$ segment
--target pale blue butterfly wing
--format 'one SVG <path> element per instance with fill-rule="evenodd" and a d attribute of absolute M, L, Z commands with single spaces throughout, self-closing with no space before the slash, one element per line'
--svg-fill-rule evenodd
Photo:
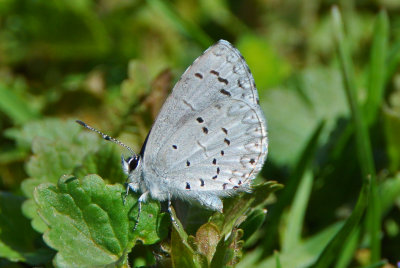
<path fill-rule="evenodd" d="M 141 170 L 141 179 L 130 177 L 131 183 L 140 188 L 142 192 L 147 193 L 153 198 L 161 201 L 166 200 L 171 196 L 191 201 L 195 201 L 212 210 L 222 210 L 222 203 L 220 198 L 250 189 L 250 184 L 262 167 L 267 154 L 267 131 L 265 118 L 259 106 L 258 95 L 252 75 L 245 61 L 239 52 L 229 42 L 222 40 L 204 52 L 185 72 L 164 104 L 156 120 L 148 137 L 142 157 Z"/>

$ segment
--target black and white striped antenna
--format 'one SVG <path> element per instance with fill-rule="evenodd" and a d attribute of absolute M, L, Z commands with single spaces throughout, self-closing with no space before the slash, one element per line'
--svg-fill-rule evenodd
<path fill-rule="evenodd" d="M 76 120 L 77 123 L 84 127 L 101 135 L 103 139 L 113 142 L 125 148 L 131 153 L 133 157 L 136 157 L 136 155 L 132 149 L 131 148 L 120 141 L 106 134 L 105 134 L 98 130 L 90 126 L 82 121 L 78 120 Z"/>

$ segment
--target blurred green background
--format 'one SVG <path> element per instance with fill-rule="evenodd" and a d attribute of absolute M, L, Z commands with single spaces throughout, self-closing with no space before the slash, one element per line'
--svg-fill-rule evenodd
<path fill-rule="evenodd" d="M 260 228 L 245 240 L 241 267 L 306 267 L 325 256 L 330 256 L 329 267 L 394 267 L 400 258 L 400 75 L 398 68 L 400 57 L 400 2 L 395 0 L 366 1 L 220 0 L 75 1 L 71 0 L 45 1 L 1 0 L 0 5 L 0 171 L 0 267 L 52 263 L 48 258 L 34 263 L 19 253 L 48 247 L 42 240 L 28 241 L 30 235 L 22 237 L 16 242 L 5 234 L 12 218 L 28 233 L 34 233 L 27 218 L 27 205 L 21 206 L 24 201 L 32 198 L 33 187 L 42 182 L 56 182 L 62 174 L 71 173 L 72 167 L 79 165 L 86 150 L 91 147 L 85 140 L 74 141 L 66 147 L 52 142 L 46 144 L 67 152 L 72 149 L 74 157 L 68 155 L 57 162 L 49 155 L 46 161 L 39 162 L 40 147 L 34 139 L 41 136 L 60 141 L 81 130 L 69 120 L 80 119 L 121 140 L 138 152 L 165 98 L 186 68 L 208 47 L 221 38 L 233 43 L 243 54 L 254 76 L 260 96 L 260 103 L 267 117 L 270 144 L 268 158 L 259 180 L 275 180 L 286 186 L 271 199 L 265 220 Z M 51 166 L 61 162 L 58 171 L 44 179 L 33 181 L 40 167 Z M 353 221 L 342 227 L 343 222 L 351 216 Z M 358 199 L 360 208 L 354 211 Z M 124 176 L 120 180 L 110 181 L 123 183 Z M 325 247 L 330 240 L 332 247 Z"/>

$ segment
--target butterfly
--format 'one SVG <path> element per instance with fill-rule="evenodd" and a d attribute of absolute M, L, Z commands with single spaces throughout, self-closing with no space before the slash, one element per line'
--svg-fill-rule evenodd
<path fill-rule="evenodd" d="M 222 198 L 234 195 L 238 193 L 251 191 L 251 183 L 263 166 L 268 150 L 267 130 L 265 117 L 260 107 L 257 89 L 249 68 L 240 52 L 227 41 L 221 40 L 209 48 L 188 67 L 163 105 L 150 132 L 147 137 L 139 154 L 121 142 L 101 132 L 78 120 L 79 124 L 102 135 L 104 139 L 112 141 L 128 149 L 132 155 L 121 160 L 123 169 L 128 176 L 127 183 L 127 194 L 130 189 L 141 194 L 139 198 L 139 216 L 141 209 L 141 204 L 150 198 L 159 201 L 168 201 L 168 208 L 171 213 L 171 199 L 176 198 L 197 203 L 201 206 L 210 210 L 223 212 Z"/>

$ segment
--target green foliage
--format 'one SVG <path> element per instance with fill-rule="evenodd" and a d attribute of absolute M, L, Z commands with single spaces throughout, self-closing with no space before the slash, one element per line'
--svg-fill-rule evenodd
<path fill-rule="evenodd" d="M 9 259 L 11 261 L 18 262 L 16 261 L 25 262 L 32 265 L 37 265 L 49 261 L 54 253 L 39 243 L 39 234 L 34 231 L 30 226 L 29 220 L 24 217 L 21 212 L 21 206 L 23 201 L 22 197 L 17 196 L 4 192 L 0 192 L 0 257 Z"/>
<path fill-rule="evenodd" d="M 400 85 L 399 81 L 400 37 L 396 27 L 400 21 L 398 1 L 343 1 L 336 7 L 325 1 L 256 1 L 188 0 L 106 1 L 27 1 L 7 0 L 0 3 L 0 127 L 2 134 L 0 141 L 0 267 L 132 267 L 137 266 L 190 267 L 378 267 L 399 262 L 400 242 L 399 208 L 400 194 Z M 145 203 L 136 229 L 139 193 L 129 193 L 124 203 L 126 176 L 120 167 L 120 158 L 126 151 L 81 128 L 74 120 L 80 119 L 124 142 L 138 152 L 174 82 L 202 51 L 219 39 L 227 39 L 240 50 L 253 73 L 268 124 L 269 154 L 264 168 L 254 184 L 253 192 L 224 200 L 224 213 L 213 213 L 191 204 L 174 203 L 173 217 L 177 219 L 177 224 L 172 223 L 162 204 L 152 200 Z"/>
<path fill-rule="evenodd" d="M 20 99 L 21 97 L 15 94 L 15 90 L 13 90 L 5 85 L 0 83 L 0 110 L 4 113 L 11 119 L 12 119 L 14 123 L 19 124 L 32 120 L 38 117 L 38 113 L 26 105 L 26 101 Z"/>
<path fill-rule="evenodd" d="M 166 228 L 161 226 L 163 215 L 159 214 L 160 208 L 158 203 L 152 202 L 144 206 L 139 224 L 133 233 L 137 211 L 132 208 L 138 200 L 129 197 L 124 205 L 120 197 L 124 195 L 125 189 L 120 185 L 105 185 L 104 181 L 96 175 L 90 175 L 80 180 L 73 176 L 63 175 L 56 185 L 45 183 L 36 188 L 34 196 L 38 207 L 38 213 L 48 227 L 43 236 L 45 242 L 58 252 L 53 263 L 58 267 L 80 267 L 114 265 L 119 267 L 126 261 L 125 256 L 139 239 L 144 244 L 153 244 L 166 236 Z"/>
<path fill-rule="evenodd" d="M 283 186 L 272 182 L 266 182 L 262 184 L 254 186 L 254 190 L 252 194 L 244 194 L 240 199 L 236 198 L 227 199 L 224 203 L 224 213 L 215 213 L 208 222 L 199 227 L 196 232 L 195 236 L 187 234 L 181 224 L 173 225 L 171 241 L 171 259 L 174 267 L 233 267 L 238 263 L 242 257 L 242 252 L 243 242 L 241 239 L 244 233 L 249 232 L 253 232 L 254 217 L 249 217 L 250 223 L 246 219 L 248 214 L 252 215 L 262 207 L 268 199 L 269 195 Z"/>
<path fill-rule="evenodd" d="M 278 164 L 287 165 L 293 165 L 299 161 L 302 153 L 309 139 L 322 120 L 326 122 L 323 136 L 326 144 L 330 134 L 336 126 L 337 120 L 348 115 L 348 109 L 345 103 L 345 95 L 343 89 L 340 75 L 335 69 L 321 69 L 318 70 L 310 69 L 300 73 L 291 80 L 287 82 L 287 86 L 283 88 L 272 89 L 261 93 L 260 100 L 261 104 L 265 111 L 269 126 L 270 135 L 277 137 L 270 141 L 270 155 Z M 293 115 L 292 109 L 297 112 Z"/>

